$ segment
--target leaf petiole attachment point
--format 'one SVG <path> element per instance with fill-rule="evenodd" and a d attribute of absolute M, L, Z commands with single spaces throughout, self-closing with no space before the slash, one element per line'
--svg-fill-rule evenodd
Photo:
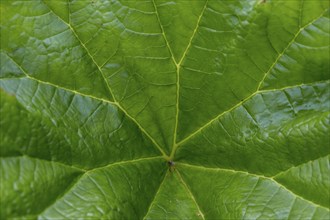
<path fill-rule="evenodd" d="M 167 164 L 169 168 L 169 171 L 172 172 L 175 170 L 175 162 L 171 160 L 170 160 L 166 162 L 168 163 Z"/>

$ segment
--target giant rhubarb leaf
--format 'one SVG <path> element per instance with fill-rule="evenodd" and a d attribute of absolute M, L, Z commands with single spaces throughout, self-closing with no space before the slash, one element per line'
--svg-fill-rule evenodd
<path fill-rule="evenodd" d="M 330 121 L 329 70 L 329 0 L 323 0 L 171 0 L 2 0 L 0 4 L 1 14 L 1 70 L 0 74 L 1 98 L 1 147 L 1 174 L 0 219 L 326 219 L 330 219 L 329 134 Z"/>

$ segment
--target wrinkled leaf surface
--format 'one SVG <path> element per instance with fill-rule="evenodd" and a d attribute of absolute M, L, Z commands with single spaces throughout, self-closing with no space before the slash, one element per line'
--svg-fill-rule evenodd
<path fill-rule="evenodd" d="M 0 4 L 1 15 L 0 120 L 1 204 L 0 219 L 330 219 L 330 164 L 329 129 L 330 125 L 329 48 L 329 0 L 195 0 L 191 1 L 177 0 L 2 0 Z"/>

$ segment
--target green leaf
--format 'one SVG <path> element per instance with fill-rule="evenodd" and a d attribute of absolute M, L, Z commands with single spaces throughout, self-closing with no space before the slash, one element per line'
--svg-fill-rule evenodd
<path fill-rule="evenodd" d="M 330 135 L 330 105 L 329 0 L 266 0 L 225 0 L 166 1 L 162 0 L 39 0 L 32 1 L 4 0 L 0 3 L 1 22 L 0 111 L 0 219 L 330 219 Z"/>

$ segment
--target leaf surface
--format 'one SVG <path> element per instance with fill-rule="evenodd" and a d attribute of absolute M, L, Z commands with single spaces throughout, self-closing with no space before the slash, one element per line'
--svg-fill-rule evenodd
<path fill-rule="evenodd" d="M 47 0 L 27 1 L 5 0 L 0 3 L 1 16 L 0 119 L 0 149 L 1 219 L 330 219 L 329 138 L 330 118 L 329 73 L 329 1 L 295 0 L 288 1 L 208 0 L 183 1 L 147 0 L 140 1 L 124 0 Z"/>

